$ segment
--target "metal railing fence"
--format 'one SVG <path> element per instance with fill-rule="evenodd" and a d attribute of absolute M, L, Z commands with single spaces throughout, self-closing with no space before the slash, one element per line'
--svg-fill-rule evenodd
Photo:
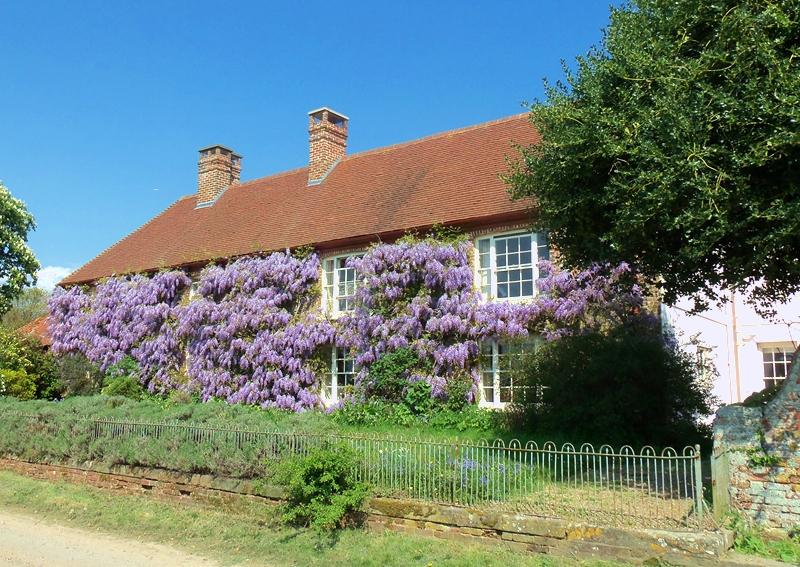
<path fill-rule="evenodd" d="M 638 451 L 627 445 L 616 450 L 606 444 L 601 446 L 543 443 L 510 441 L 474 442 L 399 437 L 371 434 L 311 433 L 201 426 L 174 422 L 146 422 L 110 419 L 84 419 L 80 428 L 91 440 L 93 457 L 100 460 L 113 448 L 124 447 L 127 453 L 157 449 L 169 459 L 170 453 L 189 448 L 209 463 L 233 457 L 259 459 L 266 475 L 275 464 L 287 458 L 306 455 L 316 447 L 344 445 L 351 448 L 357 456 L 354 476 L 370 485 L 375 495 L 423 500 L 460 506 L 479 507 L 616 526 L 700 529 L 708 525 L 703 506 L 700 446 L 657 451 L 647 446 Z M 16 420 L 34 419 L 40 432 L 56 426 L 40 416 L 18 416 Z M 53 428 L 46 435 L 58 434 Z M 114 451 L 117 463 L 121 457 Z"/>

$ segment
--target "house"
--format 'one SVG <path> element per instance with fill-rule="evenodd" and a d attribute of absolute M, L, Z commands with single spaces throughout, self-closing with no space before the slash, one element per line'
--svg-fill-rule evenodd
<path fill-rule="evenodd" d="M 525 113 L 404 143 L 350 155 L 347 151 L 349 118 L 327 107 L 309 112 L 309 163 L 306 167 L 244 182 L 240 180 L 243 160 L 233 149 L 218 145 L 200 149 L 197 192 L 181 198 L 157 216 L 64 279 L 59 285 L 90 284 L 104 277 L 177 267 L 194 273 L 210 262 L 313 244 L 322 259 L 322 308 L 334 315 L 350 309 L 356 283 L 354 270 L 346 265 L 347 258 L 361 253 L 372 243 L 390 241 L 412 230 L 423 231 L 437 224 L 460 227 L 473 238 L 477 252 L 476 279 L 486 297 L 506 301 L 526 300 L 535 296 L 538 260 L 549 257 L 546 238 L 529 230 L 529 202 L 511 200 L 499 174 L 507 169 L 506 158 L 515 155 L 514 144 L 535 144 L 539 138 Z M 516 390 L 507 371 L 507 345 L 496 342 L 484 345 L 482 355 L 482 404 L 499 407 L 513 400 Z M 323 390 L 331 401 L 337 398 L 339 388 L 353 382 L 354 362 L 343 349 L 332 349 L 330 372 Z"/>
<path fill-rule="evenodd" d="M 770 307 L 776 313 L 776 317 L 766 317 L 759 313 L 738 294 L 728 294 L 727 303 L 720 305 L 713 305 L 701 313 L 691 313 L 691 300 L 681 299 L 672 306 L 662 306 L 661 314 L 663 327 L 673 333 L 680 344 L 704 366 L 714 384 L 713 392 L 722 404 L 740 403 L 750 395 L 767 387 L 782 383 L 786 377 L 796 349 L 800 342 L 800 297 L 794 297 L 784 304 L 776 304 Z"/>
<path fill-rule="evenodd" d="M 20 327 L 17 332 L 25 336 L 29 336 L 37 341 L 46 348 L 49 348 L 52 344 L 52 337 L 48 325 L 48 315 L 42 315 Z"/>

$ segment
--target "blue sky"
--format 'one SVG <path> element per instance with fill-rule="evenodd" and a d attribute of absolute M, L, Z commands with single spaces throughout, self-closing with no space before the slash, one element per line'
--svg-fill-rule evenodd
<path fill-rule="evenodd" d="M 195 192 L 197 149 L 215 143 L 228 145 L 244 156 L 242 180 L 302 166 L 307 162 L 307 111 L 325 104 L 351 117 L 348 151 L 354 152 L 399 142 L 520 112 L 522 102 L 542 97 L 542 78 L 561 78 L 561 58 L 570 62 L 599 41 L 608 19 L 608 3 L 594 0 L 461 2 L 166 2 L 5 2 L 0 4 L 0 178 L 34 213 L 38 227 L 29 240 L 44 267 L 43 281 L 57 279 L 65 270 L 78 267 L 184 195 Z"/>

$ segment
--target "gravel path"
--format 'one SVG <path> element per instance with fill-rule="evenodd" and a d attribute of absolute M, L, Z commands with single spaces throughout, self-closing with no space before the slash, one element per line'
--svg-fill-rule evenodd
<path fill-rule="evenodd" d="M 207 559 L 197 557 L 164 545 L 149 543 L 107 535 L 90 531 L 52 524 L 26 515 L 0 510 L 0 567 L 106 567 L 110 566 L 127 567 L 215 567 L 216 563 Z"/>

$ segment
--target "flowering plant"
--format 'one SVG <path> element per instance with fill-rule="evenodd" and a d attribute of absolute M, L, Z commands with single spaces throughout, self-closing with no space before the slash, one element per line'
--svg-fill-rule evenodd
<path fill-rule="evenodd" d="M 287 251 L 238 259 L 223 266 L 209 265 L 200 275 L 197 299 L 182 303 L 192 280 L 182 271 L 165 271 L 150 277 L 139 275 L 107 279 L 91 290 L 75 287 L 55 292 L 50 303 L 54 353 L 81 353 L 105 370 L 130 355 L 140 367 L 139 377 L 150 391 L 164 392 L 178 388 L 199 391 L 203 399 L 220 398 L 230 402 L 300 410 L 317 406 L 321 367 L 318 356 L 324 346 L 349 348 L 356 360 L 358 386 L 369 386 L 371 368 L 388 353 L 406 349 L 416 356 L 404 372 L 407 382 L 426 381 L 434 398 L 446 399 L 452 390 L 471 401 L 476 399 L 479 378 L 478 359 L 480 340 L 520 338 L 532 333 L 549 339 L 600 328 L 606 321 L 626 317 L 642 308 L 642 292 L 631 280 L 628 266 L 595 265 L 581 272 L 560 271 L 550 264 L 542 263 L 538 297 L 527 303 L 487 302 L 475 288 L 470 260 L 473 245 L 464 239 L 440 242 L 407 238 L 396 243 L 373 246 L 363 257 L 347 260 L 358 276 L 354 310 L 335 322 L 324 318 L 316 308 L 321 264 L 316 254 L 293 255 Z M 472 388 L 454 388 L 450 386 L 472 380 Z"/>

